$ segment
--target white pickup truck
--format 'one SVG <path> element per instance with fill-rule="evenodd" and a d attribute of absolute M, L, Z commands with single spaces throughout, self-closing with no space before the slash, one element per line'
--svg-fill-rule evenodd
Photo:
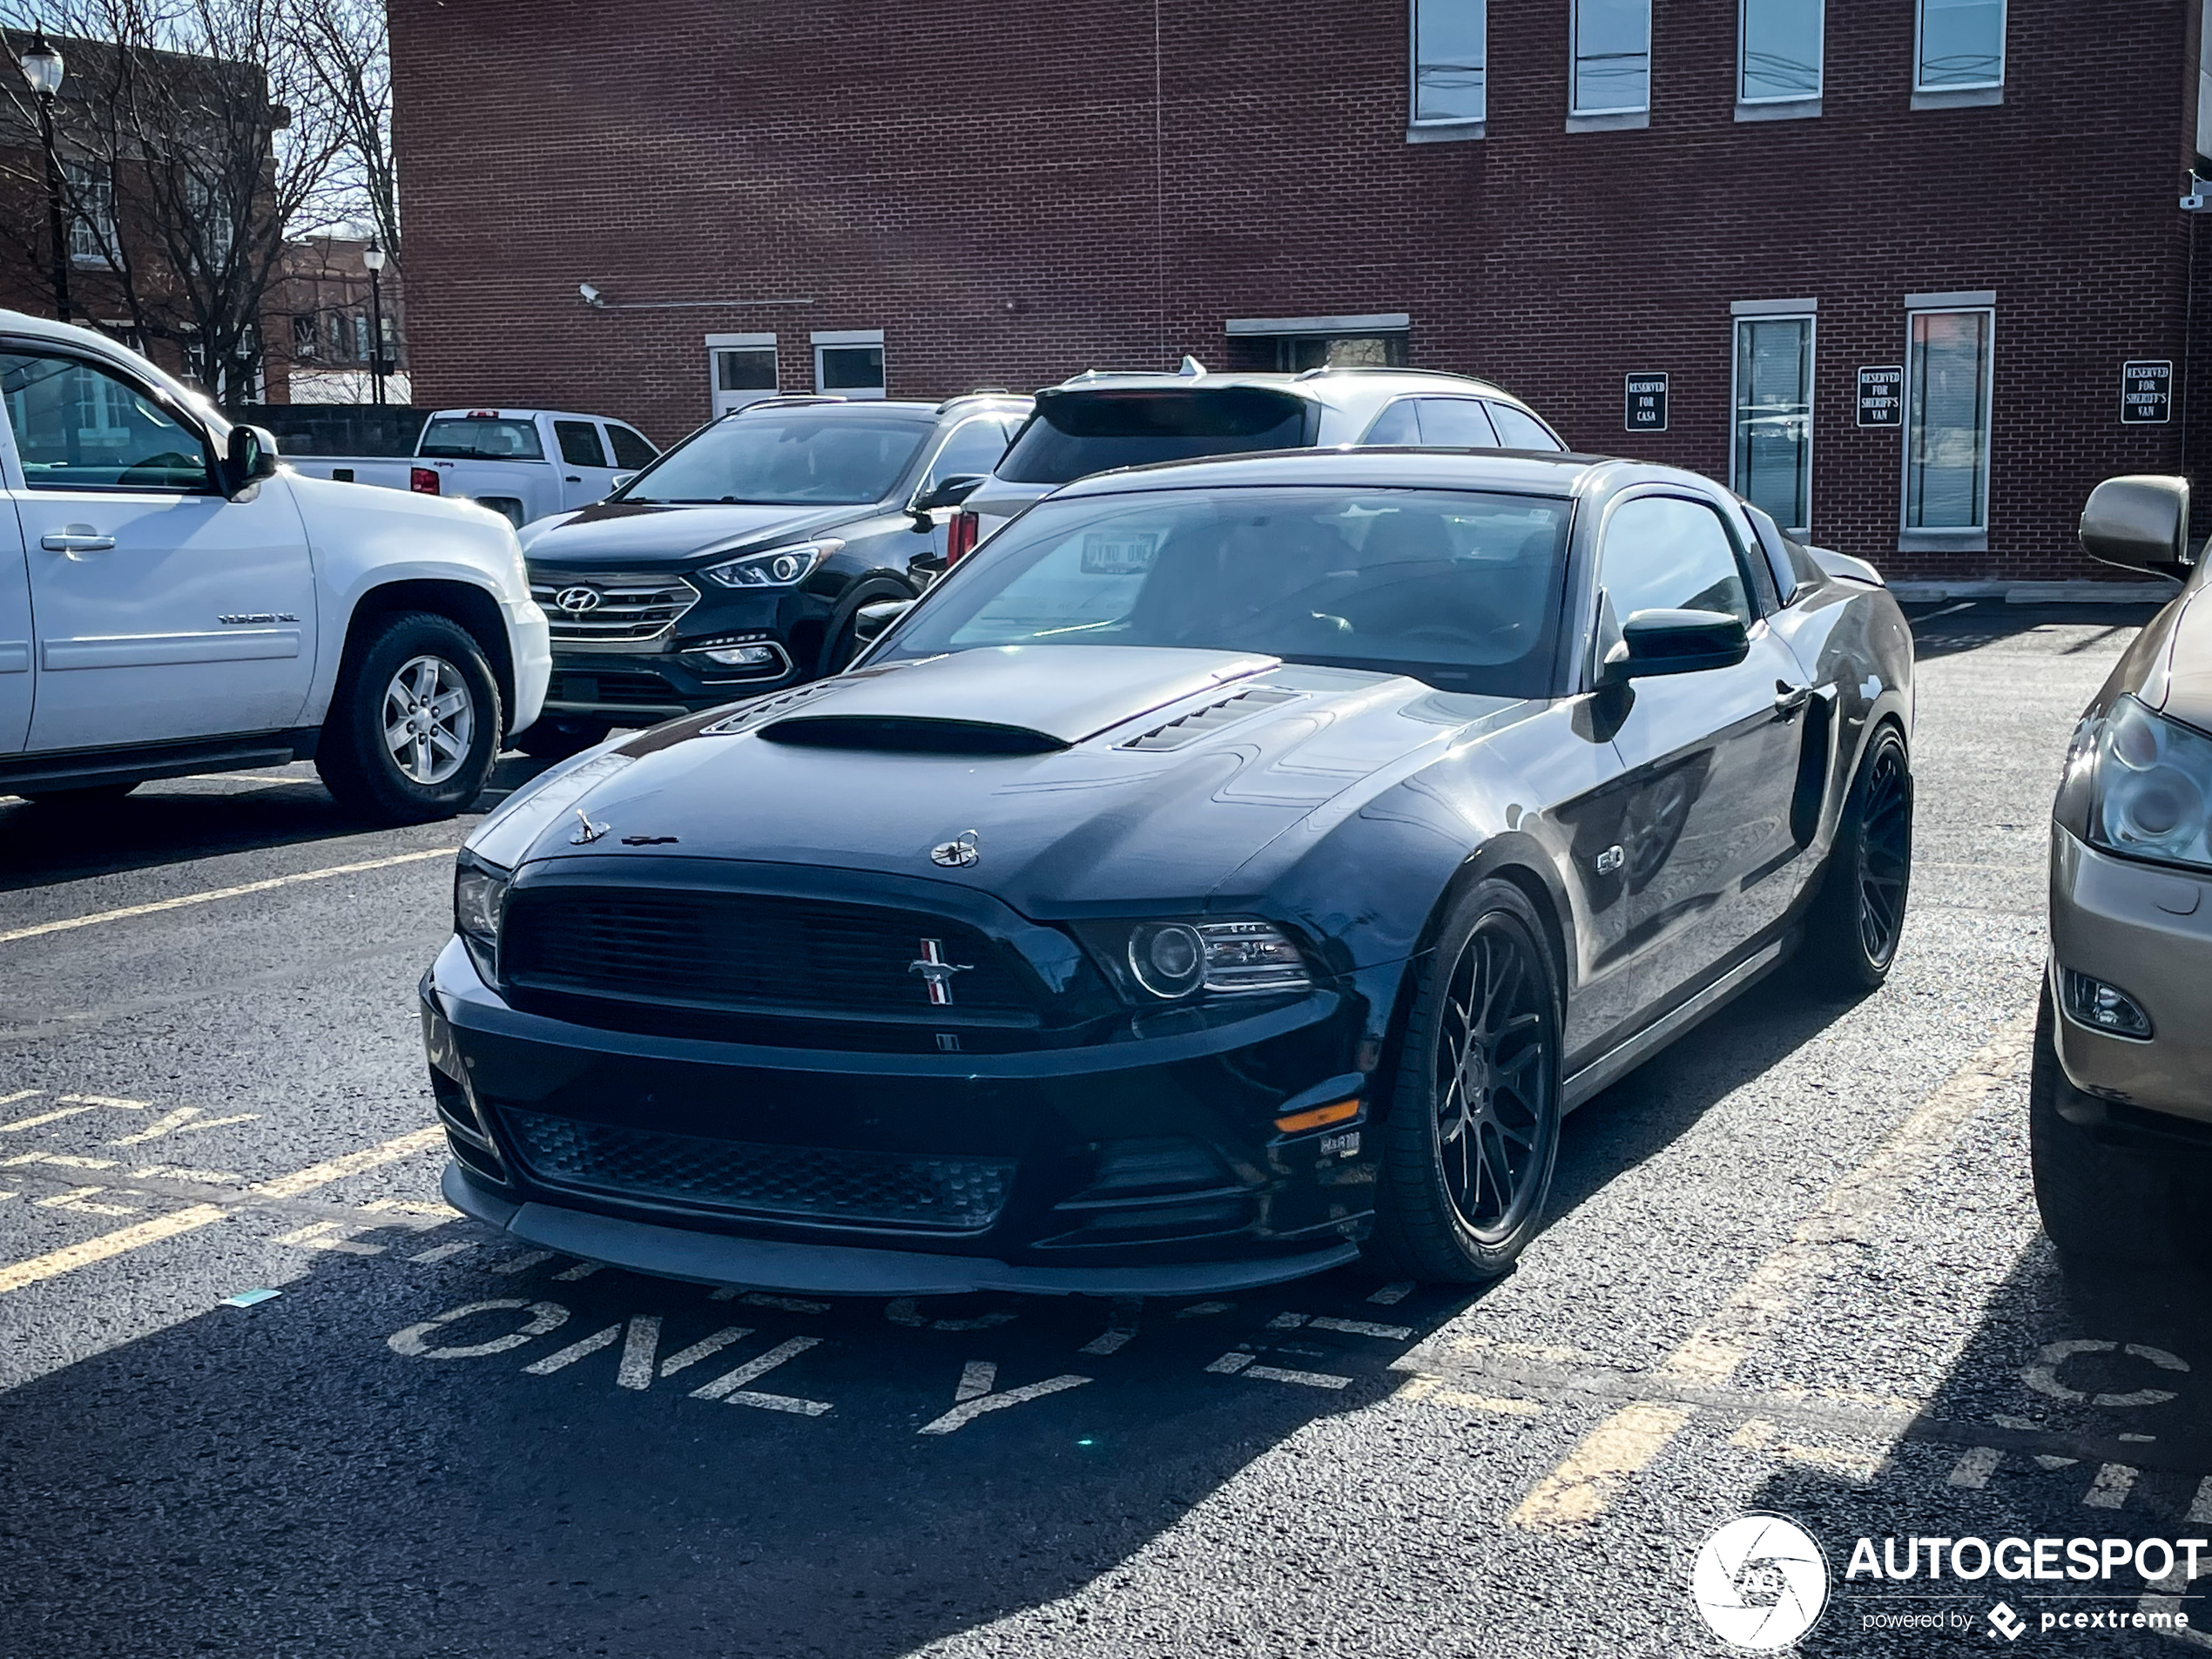
<path fill-rule="evenodd" d="M 600 415 L 546 410 L 478 408 L 437 410 L 426 421 L 413 454 L 406 456 L 289 455 L 292 465 L 307 475 L 475 501 L 503 515 L 517 528 L 537 518 L 590 504 L 606 496 L 621 479 L 649 464 L 659 452 L 640 433 L 621 422 Z"/>
<path fill-rule="evenodd" d="M 15 509 L 0 529 L 0 793 L 95 807 L 149 779 L 313 759 L 329 789 L 346 807 L 384 823 L 420 821 L 459 813 L 479 794 L 504 738 L 535 721 L 546 693 L 550 662 L 546 617 L 533 600 L 514 527 L 498 514 L 463 502 L 353 489 L 283 467 L 265 428 L 233 425 L 198 395 L 97 332 L 0 310 L 0 485 Z"/>

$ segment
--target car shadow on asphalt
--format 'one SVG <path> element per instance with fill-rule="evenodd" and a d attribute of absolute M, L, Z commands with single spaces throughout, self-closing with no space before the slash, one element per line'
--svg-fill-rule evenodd
<path fill-rule="evenodd" d="M 1905 614 L 1913 631 L 1915 660 L 1924 662 L 1970 651 L 2047 626 L 2087 627 L 2097 631 L 2071 651 L 2094 650 L 2148 623 L 2161 607 L 2157 604 L 2009 604 L 1996 598 L 1944 604 L 1908 606 Z"/>
<path fill-rule="evenodd" d="M 1227 1298 L 1123 1305 L 1074 1298 L 821 1301 L 738 1293 L 512 1257 L 476 1224 L 455 1219 L 354 1236 L 375 1258 L 301 1251 L 279 1298 L 246 1310 L 219 1306 L 41 1377 L 0 1397 L 0 1652 L 51 1658 L 193 1652 L 448 1659 L 605 1653 L 884 1659 L 1113 1581 L 1140 1555 L 1206 1554 L 1211 1527 L 1168 1536 L 1261 1456 L 1325 1418 L 1379 1402 L 1407 1380 L 1392 1363 L 1465 1306 L 1468 1298 L 1341 1273 Z M 1248 1490 L 1228 1502 L 1263 1512 L 1284 1494 Z M 464 1252 L 428 1264 L 408 1259 L 440 1239 Z M 1332 1462 L 1320 1461 L 1310 1501 L 1326 1506 Z"/>
<path fill-rule="evenodd" d="M 379 833 L 376 827 L 341 810 L 310 771 L 296 767 L 297 776 L 258 786 L 246 779 L 273 775 L 257 772 L 212 787 L 197 780 L 152 780 L 121 800 L 82 806 L 0 796 L 0 892 L 18 891 L 72 880 L 163 867 L 202 858 L 266 851 Z M 551 763 L 510 752 L 496 763 L 489 785 L 459 822 L 468 825 Z"/>

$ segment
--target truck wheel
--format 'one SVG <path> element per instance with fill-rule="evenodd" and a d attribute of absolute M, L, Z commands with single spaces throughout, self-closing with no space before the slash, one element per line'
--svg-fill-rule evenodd
<path fill-rule="evenodd" d="M 2034 1195 L 2047 1235 L 2065 1261 L 2155 1264 L 2173 1254 L 2174 1191 L 2170 1162 L 2099 1140 L 2093 1131 L 2068 1120 L 2058 1110 L 2060 1100 L 2080 1096 L 2065 1075 L 2055 1053 L 2052 996 L 2047 988 L 2042 996 L 2033 1049 L 2029 1103 L 2030 1157 Z"/>
<path fill-rule="evenodd" d="M 516 739 L 516 746 L 523 753 L 543 759 L 556 760 L 568 758 L 603 742 L 613 728 L 610 722 L 586 718 L 543 716 Z"/>
<path fill-rule="evenodd" d="M 1829 988 L 1856 995 L 1880 988 L 1893 964 L 1903 929 L 1912 869 L 1912 779 L 1905 742 L 1894 727 L 1879 728 L 1867 748 L 1847 796 L 1834 841 L 1820 877 L 1821 887 L 1806 918 L 1801 959 L 1809 979 Z"/>
<path fill-rule="evenodd" d="M 343 807 L 384 824 L 397 825 L 448 818 L 467 808 L 482 792 L 496 755 L 502 725 L 498 691 L 482 649 L 467 631 L 448 617 L 426 611 L 395 614 L 376 624 L 343 665 L 318 747 L 316 763 L 321 779 Z"/>

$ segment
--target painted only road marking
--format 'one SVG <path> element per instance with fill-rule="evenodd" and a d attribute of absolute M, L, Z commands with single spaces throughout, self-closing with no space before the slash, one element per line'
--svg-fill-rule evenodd
<path fill-rule="evenodd" d="M 802 1337 L 790 1339 L 723 1376 L 693 1391 L 691 1397 L 808 1416 L 819 1416 L 832 1410 L 831 1403 L 752 1390 L 749 1384 L 820 1343 L 821 1338 Z"/>
<path fill-rule="evenodd" d="M 2139 1471 L 2128 1466 L 2115 1463 L 2106 1463 L 2101 1467 L 2083 1501 L 2085 1506 L 2116 1511 L 2123 1507 L 2139 1475 Z"/>
<path fill-rule="evenodd" d="M 1402 1299 L 1415 1288 L 1415 1283 L 1411 1281 L 1388 1283 L 1376 1290 L 1366 1299 L 1369 1303 L 1382 1305 L 1393 1305 Z"/>
<path fill-rule="evenodd" d="M 66 931 L 280 889 L 290 886 L 455 855 L 457 848 L 444 847 L 330 867 L 69 918 L 0 932 L 0 945 Z"/>
<path fill-rule="evenodd" d="M 106 1143 L 111 1146 L 134 1146 L 175 1135 L 194 1133 L 257 1120 L 260 1114 L 246 1113 L 213 1118 L 200 1122 L 192 1121 L 204 1117 L 204 1108 L 181 1107 L 168 1113 L 143 1130 Z M 100 1104 L 114 1105 L 119 1103 L 104 1102 Z"/>
<path fill-rule="evenodd" d="M 2212 1476 L 2207 1476 L 2201 1484 L 2187 1518 L 2193 1524 L 2212 1523 Z"/>
<path fill-rule="evenodd" d="M 917 1433 L 940 1435 L 954 1433 L 981 1414 L 1009 1407 L 1087 1384 L 1093 1379 L 1081 1375 L 1065 1374 L 1001 1392 L 995 1391 L 997 1367 L 995 1361 L 969 1361 L 964 1366 L 952 1408 L 918 1430 Z"/>
<path fill-rule="evenodd" d="M 90 1103 L 66 1107 L 18 1119 L 0 1125 L 0 1132 L 17 1132 L 39 1127 L 95 1109 Z M 44 1091 L 29 1091 L 34 1094 Z"/>
<path fill-rule="evenodd" d="M 1836 1183 L 1816 1211 L 1795 1229 L 1789 1242 L 1771 1252 L 1706 1324 L 1693 1332 L 1656 1370 L 1662 1379 L 1706 1388 L 1731 1381 L 1754 1346 L 1795 1312 L 1807 1286 L 1817 1283 L 1839 1255 L 1870 1241 L 1871 1224 L 1893 1205 L 1910 1181 L 1946 1147 L 1993 1089 L 2011 1077 L 2031 1042 L 2035 1008 L 2020 1012 L 1898 1125 L 1867 1159 Z M 1528 1493 L 1512 1516 L 1514 1524 L 1529 1530 L 1573 1532 L 1594 1522 L 1622 1485 L 1649 1466 L 1691 1418 L 1690 1408 L 1639 1401 L 1608 1416 Z"/>
<path fill-rule="evenodd" d="M 0 1265 L 0 1294 L 221 1221 L 246 1201 L 243 1199 L 227 1204 L 199 1204 L 35 1257 Z M 433 1125 L 383 1143 L 303 1169 L 248 1189 L 251 1195 L 275 1198 L 293 1197 L 345 1177 L 401 1159 L 443 1142 L 443 1130 Z"/>
<path fill-rule="evenodd" d="M 1323 1316 L 1312 1317 L 1286 1312 L 1269 1321 L 1268 1329 L 1285 1330 L 1301 1328 L 1403 1341 L 1413 1335 L 1410 1328 Z"/>
<path fill-rule="evenodd" d="M 406 1356 L 442 1359 L 477 1358 L 509 1351 L 557 1328 L 570 1318 L 570 1311 L 562 1305 L 517 1298 L 496 1298 L 458 1305 L 391 1334 L 386 1344 L 394 1352 Z M 428 1339 L 444 1327 L 476 1314 L 507 1310 L 528 1310 L 533 1317 L 513 1332 L 475 1345 L 435 1345 Z"/>
<path fill-rule="evenodd" d="M 1968 1489 L 1985 1489 L 1989 1480 L 2000 1465 L 2003 1454 L 2000 1449 L 1987 1447 L 1971 1447 L 1963 1454 L 1947 1478 L 1947 1484 Z"/>
<path fill-rule="evenodd" d="M 149 1108 L 152 1103 L 135 1099 L 82 1093 L 67 1093 L 56 1097 L 60 1103 L 67 1104 L 82 1104 L 127 1110 L 142 1110 Z"/>
<path fill-rule="evenodd" d="M 1108 1331 L 1080 1347 L 1079 1352 L 1084 1354 L 1102 1357 L 1114 1353 L 1132 1339 L 1137 1332 L 1142 1309 L 1142 1298 L 1121 1297 L 1114 1299 Z"/>
<path fill-rule="evenodd" d="M 1335 1391 L 1347 1386 L 1353 1379 L 1344 1375 L 1286 1368 L 1253 1363 L 1255 1356 L 1248 1352 L 1234 1351 L 1204 1366 L 1206 1372 L 1234 1375 Z"/>

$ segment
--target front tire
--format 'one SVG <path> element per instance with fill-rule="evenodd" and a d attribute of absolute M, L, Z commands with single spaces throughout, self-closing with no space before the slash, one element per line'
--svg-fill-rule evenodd
<path fill-rule="evenodd" d="M 496 756 L 502 720 L 498 690 L 482 649 L 469 633 L 448 617 L 426 611 L 395 615 L 379 623 L 343 666 L 318 747 L 315 765 L 326 786 L 344 808 L 388 826 L 448 818 L 468 807 L 482 791 Z"/>
<path fill-rule="evenodd" d="M 1811 978 L 1837 990 L 1856 995 L 1880 988 L 1894 963 L 1904 926 L 1912 868 L 1912 781 L 1906 746 L 1897 728 L 1885 725 L 1878 729 L 1863 757 L 1844 804 L 1834 842 L 1821 876 L 1821 888 L 1807 917 L 1803 954 Z"/>
<path fill-rule="evenodd" d="M 1433 947 L 1417 965 L 1414 998 L 1381 1127 L 1382 1168 L 1375 1228 L 1364 1250 L 1371 1266 L 1392 1277 L 1443 1283 L 1479 1283 L 1505 1273 L 1540 1228 L 1559 1144 L 1560 981 L 1545 927 L 1525 894 L 1507 880 L 1490 880 L 1477 885 L 1455 905 Z"/>
<path fill-rule="evenodd" d="M 2170 1258 L 2174 1249 L 2175 1192 L 2172 1164 L 2129 1148 L 2107 1143 L 2061 1114 L 2060 1103 L 2080 1094 L 2066 1076 L 2055 1052 L 2053 996 L 2047 986 L 2041 999 L 2033 1050 L 2029 1103 L 2030 1157 L 2034 1194 L 2045 1231 L 2065 1262 L 2153 1265 Z"/>

